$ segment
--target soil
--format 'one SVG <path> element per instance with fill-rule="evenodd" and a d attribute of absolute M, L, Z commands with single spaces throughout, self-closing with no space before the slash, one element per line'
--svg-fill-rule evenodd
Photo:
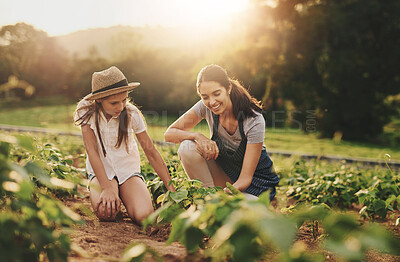
<path fill-rule="evenodd" d="M 116 221 L 108 222 L 99 221 L 92 211 L 88 193 L 83 192 L 84 198 L 79 198 L 63 199 L 64 204 L 69 207 L 81 216 L 86 223 L 83 225 L 76 226 L 74 232 L 70 234 L 71 244 L 71 252 L 68 261 L 119 261 L 124 251 L 129 244 L 138 242 L 146 245 L 152 248 L 161 256 L 163 261 L 184 261 L 188 256 L 184 247 L 178 243 L 173 243 L 169 245 L 165 243 L 169 235 L 171 228 L 170 224 L 166 224 L 158 227 L 150 226 L 145 230 L 140 226 L 132 222 L 125 210 L 122 206 L 121 212 L 117 217 Z M 148 257 L 145 261 L 153 261 L 152 257 Z"/>
<path fill-rule="evenodd" d="M 123 208 L 121 213 L 117 218 L 115 222 L 102 222 L 93 214 L 90 204 L 89 196 L 86 190 L 82 189 L 83 198 L 78 198 L 64 199 L 63 203 L 79 214 L 86 223 L 83 225 L 76 226 L 74 232 L 70 235 L 71 243 L 71 251 L 68 261 L 72 262 L 76 261 L 80 262 L 91 261 L 119 261 L 124 251 L 129 244 L 138 242 L 146 245 L 156 251 L 161 257 L 162 261 L 172 262 L 185 261 L 210 261 L 201 256 L 201 250 L 195 254 L 188 254 L 183 246 L 178 243 L 173 243 L 169 245 L 165 243 L 172 227 L 168 224 L 156 227 L 155 226 L 149 227 L 145 230 L 140 226 L 132 222 Z M 321 252 L 319 240 L 314 240 L 310 227 L 302 226 L 297 235 L 296 243 L 305 246 L 310 253 L 317 252 Z M 400 262 L 400 257 L 390 256 L 373 251 L 366 253 L 366 261 L 378 261 Z M 389 228 L 395 234 L 400 237 L 400 228 L 395 226 L 394 221 L 390 220 L 386 220 L 377 222 L 383 224 Z M 340 261 L 332 254 L 324 250 L 325 261 Z M 279 254 L 274 252 L 267 258 L 268 262 Z M 144 261 L 154 261 L 156 260 L 149 256 Z"/>

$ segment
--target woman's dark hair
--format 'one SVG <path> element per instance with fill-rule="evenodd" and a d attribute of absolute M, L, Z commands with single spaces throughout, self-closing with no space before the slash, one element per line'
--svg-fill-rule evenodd
<path fill-rule="evenodd" d="M 75 125 L 82 126 L 87 124 L 91 117 L 95 117 L 95 124 L 97 132 L 100 142 L 104 156 L 106 158 L 106 151 L 102 140 L 100 131 L 99 126 L 100 114 L 100 110 L 102 110 L 102 106 L 100 102 L 93 101 L 88 105 L 77 109 L 74 114 L 81 110 L 86 112 L 80 117 L 75 121 Z M 128 116 L 127 107 L 125 107 L 119 116 L 119 123 L 117 143 L 114 147 L 119 148 L 124 140 L 126 148 L 128 152 L 128 130 L 127 132 L 128 124 Z"/>
<path fill-rule="evenodd" d="M 238 120 L 243 120 L 248 117 L 255 117 L 256 115 L 254 111 L 258 112 L 262 112 L 262 106 L 260 101 L 251 96 L 249 92 L 242 86 L 238 80 L 230 79 L 225 69 L 217 65 L 212 64 L 205 67 L 199 72 L 197 79 L 197 90 L 199 94 L 199 88 L 202 82 L 211 81 L 217 82 L 222 86 L 228 91 L 230 86 L 232 86 L 230 97 L 232 102 L 233 110 L 234 117 Z"/>

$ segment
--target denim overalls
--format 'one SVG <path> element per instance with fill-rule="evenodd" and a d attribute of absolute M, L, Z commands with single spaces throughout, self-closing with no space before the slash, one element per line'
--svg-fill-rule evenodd
<path fill-rule="evenodd" d="M 213 114 L 213 134 L 211 139 L 216 142 L 219 149 L 219 154 L 216 160 L 217 163 L 234 183 L 239 177 L 242 167 L 247 144 L 247 139 L 243 130 L 243 120 L 239 121 L 239 130 L 242 139 L 239 146 L 236 151 L 228 149 L 224 144 L 218 134 L 219 119 L 219 115 Z M 265 149 L 263 149 L 250 185 L 245 191 L 246 192 L 253 195 L 258 196 L 263 192 L 271 188 L 270 197 L 270 201 L 274 198 L 276 191 L 275 187 L 279 182 L 279 178 L 274 170 L 272 161 L 269 157 Z"/>

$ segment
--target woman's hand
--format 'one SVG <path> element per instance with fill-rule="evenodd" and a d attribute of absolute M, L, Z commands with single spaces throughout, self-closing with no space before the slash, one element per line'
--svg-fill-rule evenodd
<path fill-rule="evenodd" d="M 200 153 L 206 160 L 217 159 L 219 152 L 218 146 L 217 146 L 216 142 L 206 137 L 202 134 L 199 134 L 195 140 L 197 147 Z"/>
<path fill-rule="evenodd" d="M 105 218 L 110 217 L 115 217 L 115 215 L 119 212 L 120 208 L 121 201 L 120 200 L 118 194 L 112 187 L 109 187 L 102 190 L 98 201 L 96 204 L 96 212 L 101 215 Z"/>

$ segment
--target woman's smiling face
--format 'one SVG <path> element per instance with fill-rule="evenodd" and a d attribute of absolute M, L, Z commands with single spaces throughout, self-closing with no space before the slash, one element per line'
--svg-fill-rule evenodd
<path fill-rule="evenodd" d="M 219 115 L 226 111 L 228 109 L 232 108 L 232 103 L 229 94 L 231 88 L 228 90 L 217 82 L 213 81 L 206 81 L 199 84 L 198 91 L 200 96 L 205 106 L 209 108 L 214 114 Z"/>

